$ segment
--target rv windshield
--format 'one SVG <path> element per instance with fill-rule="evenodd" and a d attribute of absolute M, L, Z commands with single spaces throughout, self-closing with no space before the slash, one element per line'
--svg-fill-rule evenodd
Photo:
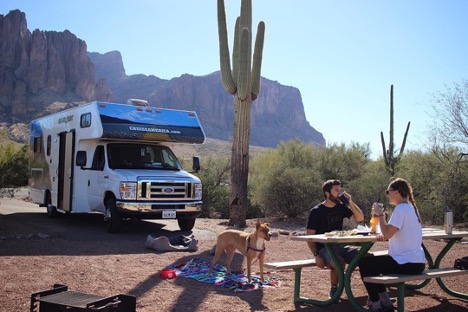
<path fill-rule="evenodd" d="M 182 168 L 178 160 L 171 150 L 166 146 L 142 144 L 132 144 L 112 143 L 107 146 L 109 165 L 110 169 L 153 169 L 176 170 L 181 170 Z"/>

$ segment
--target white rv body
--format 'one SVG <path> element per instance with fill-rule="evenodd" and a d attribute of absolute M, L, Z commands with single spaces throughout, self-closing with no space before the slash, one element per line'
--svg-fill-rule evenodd
<path fill-rule="evenodd" d="M 206 138 L 195 112 L 100 102 L 93 102 L 31 121 L 30 144 L 31 152 L 29 190 L 31 199 L 41 206 L 46 206 L 49 215 L 54 217 L 58 213 L 85 213 L 96 212 L 104 214 L 109 232 L 118 232 L 122 218 L 133 218 L 148 219 L 169 218 L 178 219 L 181 230 L 192 230 L 196 218 L 201 214 L 202 185 L 197 177 L 183 170 L 178 160 L 168 145 L 175 143 L 202 144 Z M 198 158 L 194 158 L 194 168 L 199 169 Z"/>

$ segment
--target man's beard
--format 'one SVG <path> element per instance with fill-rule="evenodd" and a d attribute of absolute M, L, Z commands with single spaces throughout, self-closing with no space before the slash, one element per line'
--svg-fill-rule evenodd
<path fill-rule="evenodd" d="M 334 197 L 336 196 L 330 194 L 330 195 L 329 199 L 333 202 L 337 204 L 342 204 L 341 200 L 337 197 Z"/>

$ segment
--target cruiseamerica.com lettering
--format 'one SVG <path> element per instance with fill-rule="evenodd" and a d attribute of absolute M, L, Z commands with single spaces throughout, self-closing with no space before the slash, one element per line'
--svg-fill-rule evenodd
<path fill-rule="evenodd" d="M 143 127 L 139 127 L 131 126 L 128 128 L 132 131 L 146 132 L 165 133 L 177 134 L 181 134 L 181 132 L 177 130 L 172 130 L 155 128 Z"/>

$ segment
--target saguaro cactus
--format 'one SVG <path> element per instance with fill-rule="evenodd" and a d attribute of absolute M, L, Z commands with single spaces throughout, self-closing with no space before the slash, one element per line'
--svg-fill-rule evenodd
<path fill-rule="evenodd" d="M 388 148 L 386 150 L 384 136 L 382 131 L 381 134 L 381 139 L 383 151 L 383 156 L 385 163 L 387 169 L 392 176 L 394 175 L 395 171 L 395 167 L 401 158 L 405 147 L 406 141 L 410 126 L 410 122 L 408 122 L 406 130 L 404 136 L 401 148 L 400 148 L 398 156 L 394 156 L 395 151 L 394 148 L 394 119 L 393 115 L 394 111 L 393 104 L 393 85 L 391 85 L 390 96 L 390 139 Z"/>
<path fill-rule="evenodd" d="M 236 20 L 232 59 L 232 71 L 229 49 L 224 0 L 217 0 L 217 7 L 219 44 L 221 77 L 225 90 L 234 96 L 234 118 L 233 141 L 231 160 L 231 197 L 229 226 L 246 227 L 246 215 L 248 207 L 247 192 L 247 186 L 249 167 L 250 119 L 252 102 L 258 97 L 260 86 L 261 67 L 265 27 L 263 20 L 258 24 L 253 57 L 251 56 L 252 44 L 252 0 L 242 0 L 240 14 Z"/>

